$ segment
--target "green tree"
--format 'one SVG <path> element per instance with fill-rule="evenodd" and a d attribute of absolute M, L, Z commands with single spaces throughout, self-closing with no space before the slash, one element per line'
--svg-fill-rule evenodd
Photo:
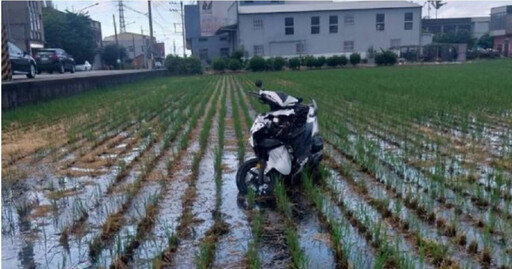
<path fill-rule="evenodd" d="M 235 59 L 241 62 L 242 62 L 242 58 L 244 54 L 244 51 L 240 49 L 233 51 L 232 55 L 231 56 L 232 59 Z"/>
<path fill-rule="evenodd" d="M 119 64 L 117 63 L 117 59 L 120 59 L 122 63 L 124 58 L 126 58 L 127 54 L 126 49 L 123 47 L 119 46 L 115 44 L 110 44 L 105 46 L 104 46 L 101 52 L 101 56 L 104 63 L 117 69 L 119 68 Z"/>
<path fill-rule="evenodd" d="M 475 44 L 475 40 L 472 36 L 469 30 L 461 30 L 455 33 L 453 32 L 447 33 L 441 33 L 435 34 L 433 38 L 433 42 L 438 43 L 448 43 L 467 44 L 468 48 L 472 48 Z"/>
<path fill-rule="evenodd" d="M 489 34 L 484 34 L 486 35 L 481 36 L 477 43 L 478 47 L 485 49 L 493 48 L 494 40 Z"/>
<path fill-rule="evenodd" d="M 46 44 L 45 46 L 49 48 L 60 48 L 72 55 L 78 65 L 86 61 L 93 62 L 95 54 L 97 51 L 97 45 L 94 39 L 94 31 L 91 25 L 91 20 L 88 15 L 69 12 L 63 12 L 50 8 L 43 8 L 43 21 Z"/>

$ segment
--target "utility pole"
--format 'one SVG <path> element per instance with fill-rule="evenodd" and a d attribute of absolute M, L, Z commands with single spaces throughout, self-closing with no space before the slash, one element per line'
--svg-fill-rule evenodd
<path fill-rule="evenodd" d="M 122 0 L 119 0 L 118 4 L 119 10 L 120 29 L 120 33 L 122 33 L 126 32 L 126 27 L 124 15 L 124 5 Z"/>
<path fill-rule="evenodd" d="M 132 34 L 132 40 L 133 54 L 133 56 L 134 54 L 133 59 L 135 59 L 136 55 L 135 38 L 135 34 Z"/>
<path fill-rule="evenodd" d="M 142 44 L 143 60 L 145 70 L 147 67 L 147 58 L 146 54 L 147 50 L 146 45 L 145 38 L 142 26 L 141 24 L 141 32 Z"/>
<path fill-rule="evenodd" d="M 183 56 L 185 59 L 186 55 L 186 48 L 185 31 L 184 13 L 183 6 L 183 1 L 180 1 L 181 11 L 181 15 L 182 29 L 183 47 Z"/>
<path fill-rule="evenodd" d="M 119 65 L 120 67 L 120 56 L 119 45 L 117 31 L 115 19 L 115 14 L 113 14 L 113 20 L 115 35 L 116 46 L 117 54 L 117 62 Z"/>
<path fill-rule="evenodd" d="M 152 15 L 151 0 L 148 0 L 148 10 L 150 37 L 149 47 L 150 57 L 150 65 L 149 69 L 153 69 L 154 67 L 154 56 L 153 51 L 154 47 L 153 38 L 153 28 Z"/>

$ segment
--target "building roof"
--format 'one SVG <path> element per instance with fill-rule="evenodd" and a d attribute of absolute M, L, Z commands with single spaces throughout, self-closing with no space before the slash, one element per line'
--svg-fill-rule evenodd
<path fill-rule="evenodd" d="M 149 40 L 149 36 L 136 33 L 126 32 L 122 32 L 124 33 L 119 33 L 117 34 L 118 38 L 118 40 L 132 40 L 132 36 L 133 36 L 140 39 L 141 37 L 148 38 Z M 110 35 L 112 36 L 107 36 L 102 40 L 107 41 L 115 41 L 115 35 Z M 155 37 L 154 38 L 156 41 Z"/>
<path fill-rule="evenodd" d="M 309 12 L 316 11 L 333 11 L 348 10 L 371 9 L 407 8 L 421 8 L 421 5 L 405 1 L 346 1 L 342 2 L 331 2 L 300 4 L 272 5 L 257 5 L 239 6 L 239 14 L 252 14 L 275 13 Z"/>

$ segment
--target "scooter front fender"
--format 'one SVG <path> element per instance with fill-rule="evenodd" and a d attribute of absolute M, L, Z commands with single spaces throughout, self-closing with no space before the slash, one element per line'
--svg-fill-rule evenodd
<path fill-rule="evenodd" d="M 274 169 L 284 176 L 290 175 L 291 171 L 291 158 L 289 153 L 285 146 L 284 145 L 273 149 L 269 151 L 269 157 L 266 166 L 265 170 L 265 174 L 266 174 L 272 169 Z"/>

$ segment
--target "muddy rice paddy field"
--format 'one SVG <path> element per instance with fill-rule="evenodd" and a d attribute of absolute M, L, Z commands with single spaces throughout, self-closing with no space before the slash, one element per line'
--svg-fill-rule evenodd
<path fill-rule="evenodd" d="M 2 120 L 2 268 L 391 268 L 512 268 L 512 61 L 493 61 L 462 65 L 233 74 L 209 76 L 161 78 L 89 93 L 3 113 Z M 266 88 L 317 100 L 322 135 L 325 140 L 325 156 L 320 175 L 313 179 L 307 174 L 293 187 L 277 185 L 273 201 L 263 203 L 253 196 L 239 197 L 234 178 L 238 165 L 253 154 L 247 141 L 254 115 L 267 109 L 246 94 L 255 79 L 262 79 Z"/>

